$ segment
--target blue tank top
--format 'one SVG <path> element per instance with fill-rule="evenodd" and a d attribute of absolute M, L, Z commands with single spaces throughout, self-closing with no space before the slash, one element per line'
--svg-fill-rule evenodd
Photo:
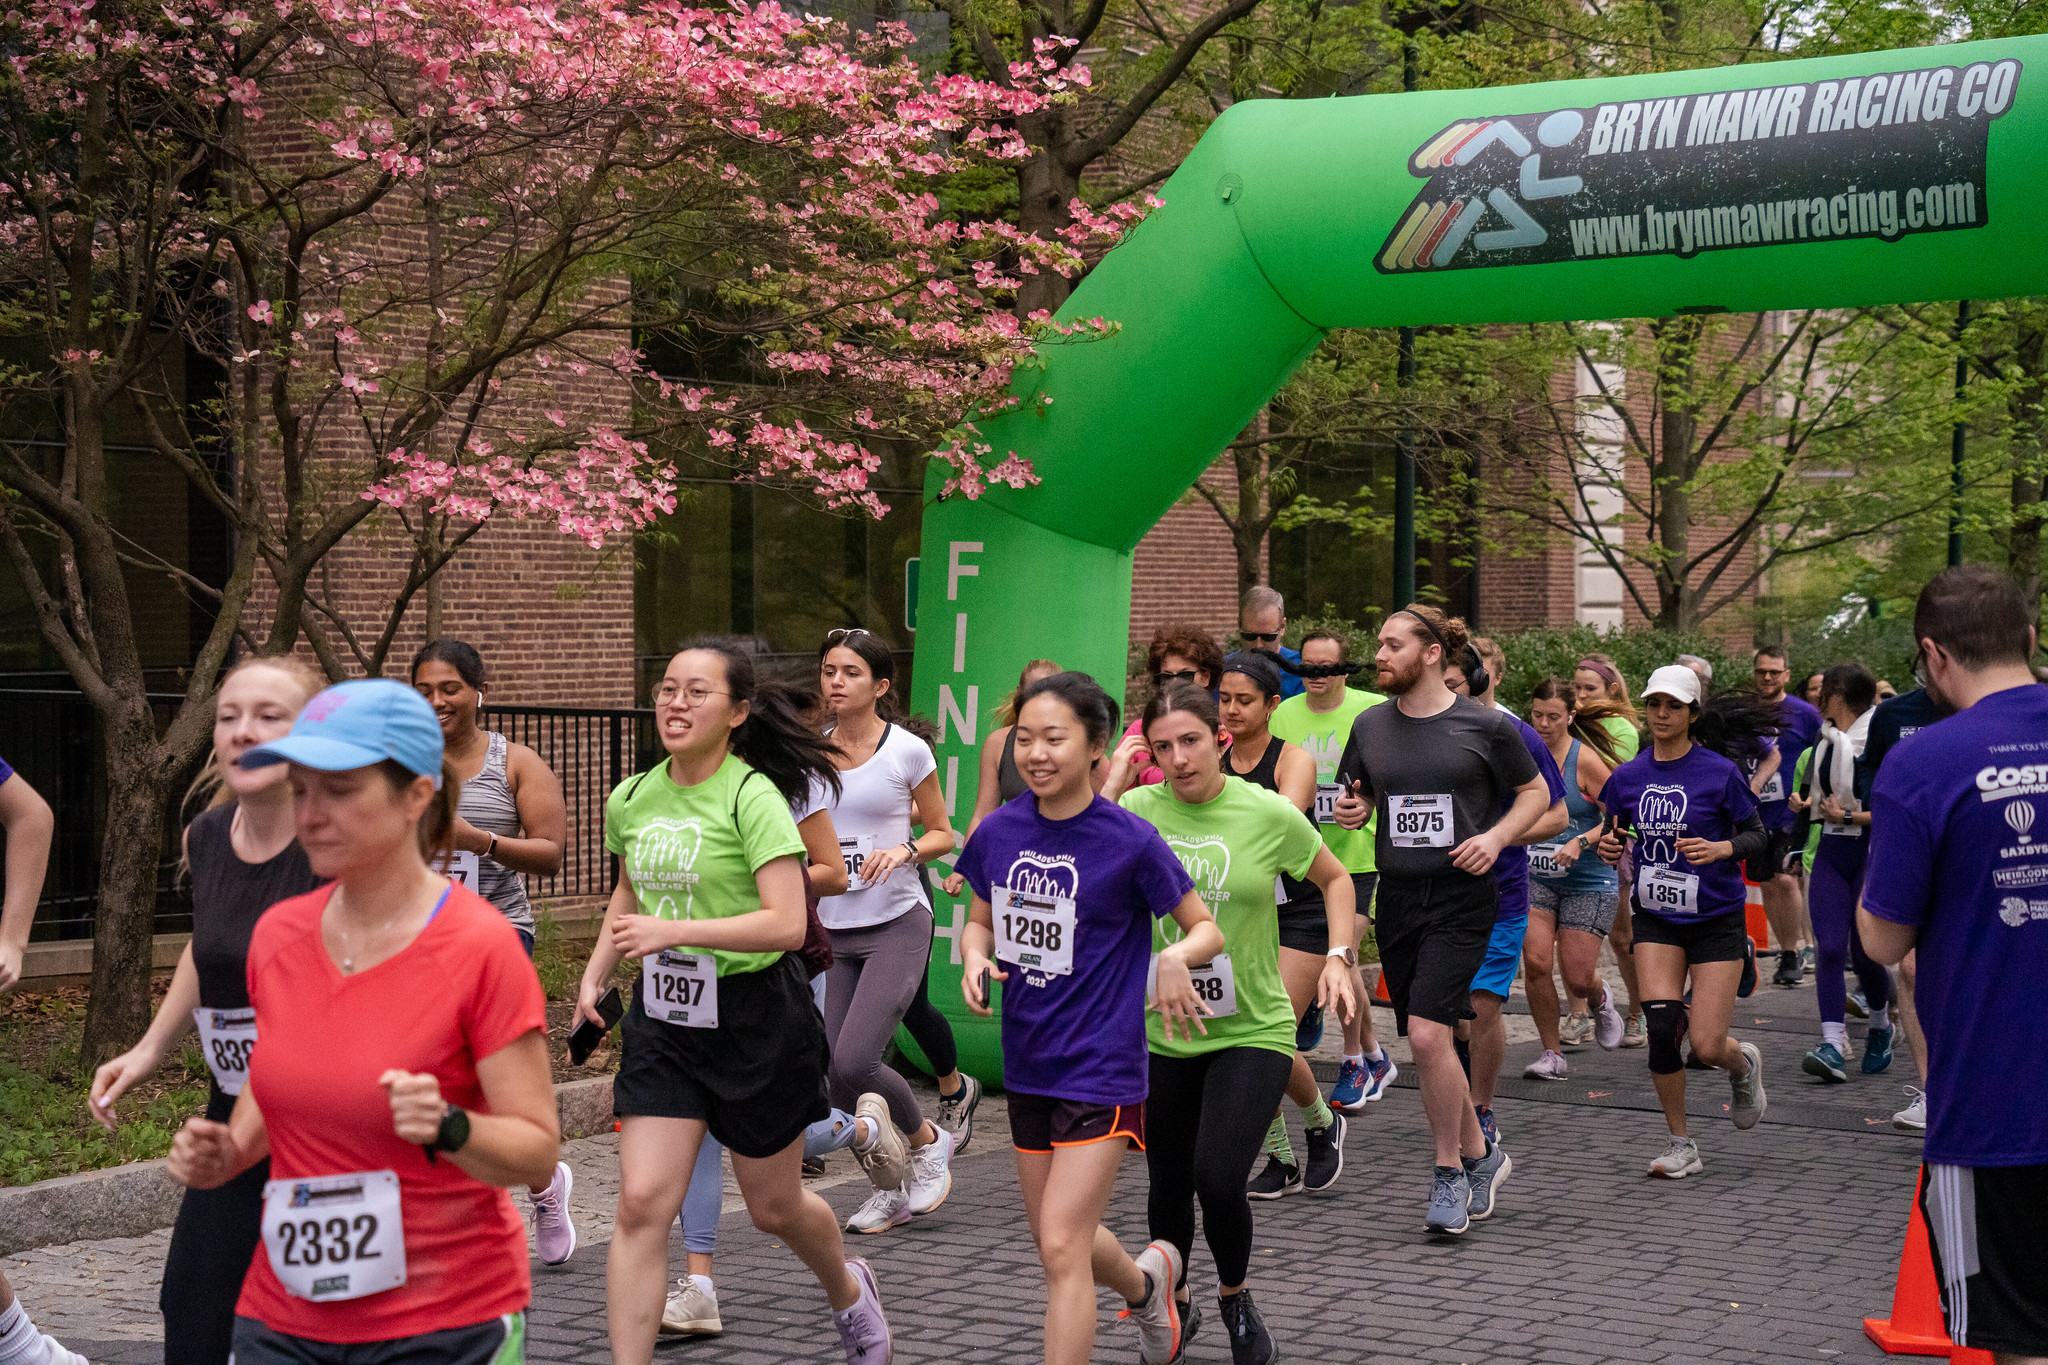
<path fill-rule="evenodd" d="M 1565 797 L 1568 825 L 1552 844 L 1530 848 L 1530 873 L 1559 894 L 1613 893 L 1618 887 L 1616 872 L 1588 847 L 1567 870 L 1544 872 L 1543 867 L 1553 867 L 1546 851 L 1598 828 L 1603 818 L 1598 806 L 1583 795 L 1577 775 L 1582 742 L 1574 738 L 1561 768 L 1565 781 Z"/>

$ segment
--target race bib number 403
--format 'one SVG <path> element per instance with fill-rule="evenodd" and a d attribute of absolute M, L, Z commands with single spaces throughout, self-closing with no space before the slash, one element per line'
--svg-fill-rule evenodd
<path fill-rule="evenodd" d="M 383 1170 L 312 1178 L 273 1180 L 266 1183 L 261 1231 L 269 1263 L 284 1288 L 295 1297 L 322 1303 L 360 1298 L 403 1285 L 407 1280 L 399 1181 L 394 1171 Z"/>
<path fill-rule="evenodd" d="M 719 1022 L 716 965 L 712 954 L 664 950 L 643 959 L 642 1001 L 645 1014 L 657 1020 L 690 1028 L 716 1028 Z"/>
<path fill-rule="evenodd" d="M 255 1009 L 215 1010 L 200 1007 L 194 1011 L 201 1047 L 208 1066 L 223 1093 L 233 1096 L 240 1095 L 247 1078 L 250 1055 L 257 1041 Z"/>
<path fill-rule="evenodd" d="M 1409 794 L 1388 796 L 1388 829 L 1392 845 L 1399 848 L 1450 848 L 1454 842 L 1454 815 L 1451 794 Z"/>
<path fill-rule="evenodd" d="M 1073 969 L 1073 945 L 1077 926 L 1076 903 L 1069 897 L 1016 891 L 1006 887 L 995 888 L 992 905 L 998 958 L 1033 972 L 1049 975 L 1070 975 Z"/>

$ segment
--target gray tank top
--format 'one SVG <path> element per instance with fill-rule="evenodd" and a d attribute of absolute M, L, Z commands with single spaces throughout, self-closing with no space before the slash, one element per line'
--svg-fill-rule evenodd
<path fill-rule="evenodd" d="M 488 744 L 485 762 L 477 776 L 462 784 L 457 814 L 477 828 L 504 838 L 521 836 L 522 826 L 507 775 L 508 740 L 498 732 L 487 732 Z M 514 926 L 532 932 L 535 922 L 522 875 L 485 856 L 478 864 L 478 893 L 503 913 Z"/>

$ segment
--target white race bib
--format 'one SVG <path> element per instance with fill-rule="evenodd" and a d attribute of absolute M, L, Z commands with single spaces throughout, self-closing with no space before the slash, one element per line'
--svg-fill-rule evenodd
<path fill-rule="evenodd" d="M 1530 875 L 1547 880 L 1559 880 L 1569 875 L 1569 869 L 1560 866 L 1556 861 L 1556 856 L 1561 846 L 1558 842 L 1528 847 L 1528 863 Z"/>
<path fill-rule="evenodd" d="M 1318 783 L 1316 787 L 1313 811 L 1313 821 L 1319 825 L 1335 825 L 1334 806 L 1343 795 L 1346 788 L 1340 783 Z"/>
<path fill-rule="evenodd" d="M 1450 848 L 1454 842 L 1455 821 L 1451 794 L 1408 794 L 1388 797 L 1389 834 L 1393 846 L 1401 848 Z"/>
<path fill-rule="evenodd" d="M 438 870 L 453 881 L 474 893 L 479 890 L 480 857 L 476 853 L 460 850 L 454 850 L 437 864 Z"/>
<path fill-rule="evenodd" d="M 1283 877 L 1276 875 L 1274 885 L 1274 898 L 1276 906 L 1288 904 L 1289 898 Z"/>
<path fill-rule="evenodd" d="M 257 1039 L 255 1009 L 213 1010 L 202 1007 L 194 1010 L 202 1052 L 216 1082 L 224 1093 L 233 1096 L 240 1095 L 247 1078 L 249 1058 Z"/>
<path fill-rule="evenodd" d="M 710 953 L 665 950 L 642 959 L 642 996 L 644 1013 L 658 1021 L 694 1028 L 716 1028 L 719 1024 L 716 961 Z"/>
<path fill-rule="evenodd" d="M 1638 903 L 1647 911 L 1681 915 L 1698 914 L 1698 894 L 1700 879 L 1698 875 L 1645 864 L 1638 872 L 1637 895 Z"/>
<path fill-rule="evenodd" d="M 1077 927 L 1076 905 L 1073 898 L 1018 891 L 1003 886 L 994 889 L 993 908 L 998 958 L 1034 972 L 1049 975 L 1070 975 L 1073 969 L 1073 945 Z"/>
<path fill-rule="evenodd" d="M 839 844 L 849 877 L 849 891 L 863 890 L 867 885 L 861 875 L 861 870 L 874 848 L 873 835 L 840 835 Z"/>
<path fill-rule="evenodd" d="M 1786 800 L 1782 772 L 1774 772 L 1755 796 L 1760 803 L 1780 802 Z"/>
<path fill-rule="evenodd" d="M 293 1296 L 319 1303 L 356 1299 L 401 1286 L 407 1278 L 399 1181 L 394 1171 L 379 1171 L 265 1182 L 261 1232 L 270 1264 L 279 1281 Z"/>
<path fill-rule="evenodd" d="M 1233 967 L 1228 953 L 1218 955 L 1207 964 L 1190 967 L 1190 975 L 1195 992 L 1209 1008 L 1210 1017 L 1222 1017 L 1236 1014 L 1238 1008 Z M 1150 958 L 1145 994 L 1149 1002 L 1156 994 L 1157 984 L 1158 954 L 1154 953 Z"/>
<path fill-rule="evenodd" d="M 1835 823 L 1831 822 L 1824 822 L 1822 827 L 1824 836 L 1851 837 L 1861 837 L 1864 828 L 1852 822 Z"/>

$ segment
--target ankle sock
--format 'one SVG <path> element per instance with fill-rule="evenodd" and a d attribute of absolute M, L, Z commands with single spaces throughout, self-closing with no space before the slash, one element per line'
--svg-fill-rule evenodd
<path fill-rule="evenodd" d="M 1371 1051 L 1363 1055 L 1375 1064 L 1386 1062 L 1387 1058 L 1383 1046 L 1376 1045 Z"/>
<path fill-rule="evenodd" d="M 1363 1052 L 1354 1054 L 1346 1054 L 1341 1058 L 1344 1063 L 1363 1066 L 1365 1062 L 1365 1055 Z"/>
<path fill-rule="evenodd" d="M 1282 1113 L 1276 1112 L 1265 1138 L 1264 1150 L 1285 1164 L 1295 1165 L 1294 1156 Z"/>
<path fill-rule="evenodd" d="M 0 1365 L 45 1365 L 49 1355 L 42 1338 L 17 1298 L 5 1311 L 0 1311 Z"/>
<path fill-rule="evenodd" d="M 709 1296 L 715 1297 L 715 1290 L 714 1283 L 711 1277 L 706 1275 L 691 1273 L 688 1277 L 696 1287 Z"/>
<path fill-rule="evenodd" d="M 1821 1025 L 1825 1044 L 1831 1044 L 1846 1057 L 1849 1049 L 1848 1036 L 1845 1023 L 1825 1022 Z"/>
<path fill-rule="evenodd" d="M 1871 1009 L 1868 1024 L 1869 1028 L 1873 1030 L 1891 1028 L 1891 1022 L 1888 1005 L 1886 1006 L 1877 1006 Z"/>
<path fill-rule="evenodd" d="M 1319 1130 L 1329 1128 L 1335 1120 L 1325 1098 L 1319 1093 L 1311 1105 L 1302 1108 L 1303 1119 L 1305 1128 Z"/>

